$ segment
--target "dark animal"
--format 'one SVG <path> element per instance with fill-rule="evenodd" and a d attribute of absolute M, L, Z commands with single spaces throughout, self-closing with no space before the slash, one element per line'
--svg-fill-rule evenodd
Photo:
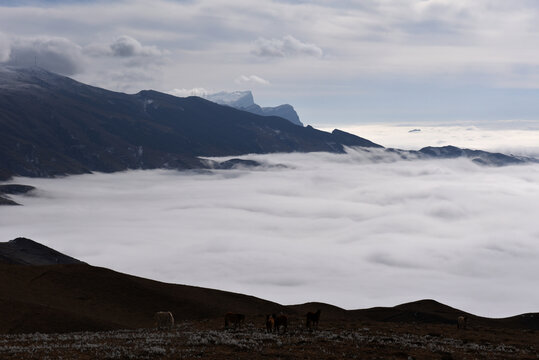
<path fill-rule="evenodd" d="M 227 329 L 232 324 L 234 328 L 240 328 L 243 323 L 244 325 L 245 319 L 245 315 L 243 314 L 239 314 L 228 312 L 230 313 L 225 314 L 225 329 Z"/>
<path fill-rule="evenodd" d="M 457 329 L 466 329 L 467 323 L 467 317 L 465 316 L 458 316 L 457 319 Z"/>
<path fill-rule="evenodd" d="M 281 328 L 283 329 L 283 333 L 286 333 L 288 324 L 288 320 L 287 316 L 282 314 L 278 315 L 272 314 L 272 316 L 274 320 L 274 330 L 278 335 L 279 333 Z"/>
<path fill-rule="evenodd" d="M 266 323 L 265 321 L 266 327 L 266 332 L 268 333 L 272 333 L 275 327 L 275 320 L 273 316 L 274 315 L 266 315 Z"/>
<path fill-rule="evenodd" d="M 319 320 L 321 311 L 319 308 L 315 313 L 311 312 L 308 312 L 306 315 L 306 327 L 309 328 L 313 327 L 318 328 Z"/>
<path fill-rule="evenodd" d="M 172 328 L 174 325 L 174 318 L 171 312 L 169 311 L 164 311 L 160 312 L 156 312 L 154 316 L 155 324 L 157 328 Z"/>

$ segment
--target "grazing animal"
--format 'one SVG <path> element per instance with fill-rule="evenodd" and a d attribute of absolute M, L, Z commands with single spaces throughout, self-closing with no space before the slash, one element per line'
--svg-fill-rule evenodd
<path fill-rule="evenodd" d="M 154 316 L 155 324 L 157 328 L 172 328 L 174 325 L 174 318 L 171 312 L 169 311 L 159 311 L 161 312 L 156 312 Z"/>
<path fill-rule="evenodd" d="M 281 327 L 283 329 L 283 333 L 286 333 L 288 324 L 288 320 L 287 316 L 282 314 L 278 315 L 272 314 L 272 316 L 274 320 L 274 330 L 278 335 Z"/>
<path fill-rule="evenodd" d="M 306 327 L 309 328 L 314 327 L 318 328 L 319 320 L 321 311 L 319 308 L 315 313 L 311 312 L 308 312 L 306 315 Z"/>
<path fill-rule="evenodd" d="M 227 329 L 232 324 L 234 328 L 238 328 L 237 327 L 241 328 L 241 326 L 245 321 L 245 315 L 243 314 L 239 314 L 228 312 L 230 313 L 225 314 L 225 329 Z"/>
<path fill-rule="evenodd" d="M 268 333 L 272 333 L 275 327 L 275 319 L 273 315 L 266 315 L 266 332 Z"/>
<path fill-rule="evenodd" d="M 467 317 L 465 316 L 458 316 L 457 319 L 457 329 L 466 329 L 467 323 Z"/>

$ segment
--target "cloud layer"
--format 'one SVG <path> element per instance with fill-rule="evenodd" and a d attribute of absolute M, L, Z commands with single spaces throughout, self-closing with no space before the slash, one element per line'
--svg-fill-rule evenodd
<path fill-rule="evenodd" d="M 309 56 L 320 57 L 324 54 L 321 48 L 313 44 L 305 43 L 297 39 L 290 35 L 288 35 L 279 40 L 274 38 L 270 39 L 260 38 L 256 40 L 253 52 L 255 55 L 263 57 L 279 57 L 302 56 Z"/>
<path fill-rule="evenodd" d="M 427 122 L 419 122 L 404 124 L 379 124 L 357 125 L 353 126 L 347 125 L 338 126 L 338 128 L 358 135 L 388 147 L 410 150 L 418 150 L 426 146 L 442 146 L 451 145 L 466 148 L 526 156 L 539 157 L 539 123 L 535 121 L 501 121 L 499 122 L 482 122 L 468 123 L 464 122 L 451 126 L 434 124 Z M 331 132 L 336 126 L 322 128 Z"/>
<path fill-rule="evenodd" d="M 74 176 L 60 179 L 15 179 L 20 182 L 39 187 L 35 197 L 17 197 L 25 206 L 0 208 L 0 239 L 7 240 L 20 236 L 32 238 L 90 263 L 163 281 L 205 286 L 247 293 L 284 303 L 323 301 L 350 308 L 397 304 L 423 298 L 433 298 L 453 306 L 482 315 L 503 316 L 538 310 L 536 276 L 539 271 L 539 233 L 535 217 L 539 209 L 539 165 L 498 168 L 479 167 L 466 160 L 428 161 L 396 161 L 390 158 L 375 164 L 359 152 L 351 151 L 344 155 L 320 153 L 244 156 L 268 164 L 283 164 L 287 167 L 267 167 L 251 170 L 239 169 L 207 173 L 162 171 L 132 171 L 123 173 Z"/>
<path fill-rule="evenodd" d="M 11 52 L 10 45 L 9 41 L 6 36 L 1 33 L 0 34 L 0 63 L 8 60 Z"/>

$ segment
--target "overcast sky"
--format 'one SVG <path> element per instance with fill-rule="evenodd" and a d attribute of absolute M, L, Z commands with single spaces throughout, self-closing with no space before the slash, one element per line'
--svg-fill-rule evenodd
<path fill-rule="evenodd" d="M 0 207 L 0 239 L 6 241 L 21 235 L 33 239 L 91 264 L 162 281 L 217 288 L 249 294 L 286 304 L 321 301 L 348 308 L 390 306 L 426 298 L 431 298 L 463 310 L 486 316 L 506 316 L 538 311 L 539 235 L 539 164 L 496 168 L 479 166 L 468 160 L 397 161 L 389 154 L 373 163 L 360 152 L 351 151 L 347 154 L 310 153 L 245 156 L 270 165 L 282 164 L 288 167 L 267 167 L 251 170 L 241 169 L 200 173 L 158 170 L 74 176 L 57 179 L 13 179 L 19 183 L 35 185 L 38 189 L 34 196 L 13 197 L 25 206 Z"/>
<path fill-rule="evenodd" d="M 446 122 L 456 121 L 537 120 L 539 112 L 539 6 L 535 0 L 410 0 L 312 1 L 272 0 L 98 1 L 9 1 L 0 1 L 0 62 L 18 65 L 38 65 L 73 77 L 81 81 L 114 90 L 133 92 L 150 88 L 162 91 L 201 89 L 211 91 L 253 89 L 256 102 L 267 107 L 289 102 L 296 107 L 303 123 L 321 125 L 408 121 Z"/>

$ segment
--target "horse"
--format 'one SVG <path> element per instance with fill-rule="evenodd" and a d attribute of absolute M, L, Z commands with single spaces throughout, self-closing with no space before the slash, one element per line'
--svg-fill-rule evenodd
<path fill-rule="evenodd" d="M 465 316 L 458 316 L 457 319 L 457 329 L 466 329 L 467 323 L 467 317 Z"/>
<path fill-rule="evenodd" d="M 244 314 L 240 314 L 234 313 L 228 312 L 230 313 L 225 314 L 225 329 L 226 329 L 230 326 L 228 325 L 233 325 L 235 330 L 236 327 L 241 328 L 241 325 L 244 324 L 245 320 L 245 316 Z"/>
<path fill-rule="evenodd" d="M 288 320 L 287 316 L 282 314 L 278 315 L 272 314 L 272 316 L 274 320 L 274 330 L 278 335 L 281 327 L 283 328 L 283 333 L 286 333 L 288 324 Z"/>
<path fill-rule="evenodd" d="M 321 311 L 319 308 L 315 313 L 311 312 L 308 312 L 306 315 L 306 327 L 309 328 L 314 327 L 318 328 L 319 320 Z"/>
<path fill-rule="evenodd" d="M 265 321 L 266 327 L 266 332 L 268 333 L 272 333 L 275 327 L 275 319 L 273 315 L 266 315 L 266 323 Z"/>

